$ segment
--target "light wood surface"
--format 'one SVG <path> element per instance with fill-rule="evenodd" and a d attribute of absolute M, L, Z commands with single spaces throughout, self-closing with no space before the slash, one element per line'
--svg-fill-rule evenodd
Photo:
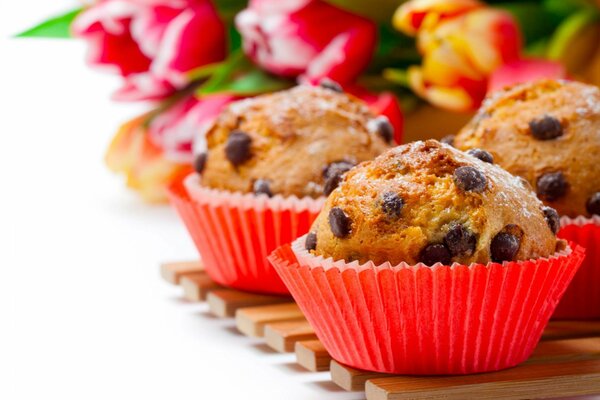
<path fill-rule="evenodd" d="M 161 277 L 168 282 L 177 285 L 181 282 L 180 281 L 181 277 L 187 274 L 199 272 L 204 271 L 204 268 L 200 261 L 189 261 L 185 262 L 175 262 L 165 263 L 161 264 L 160 269 Z"/>
<path fill-rule="evenodd" d="M 368 400 L 433 399 L 462 399 L 466 397 L 481 399 L 520 399 L 565 397 L 600 393 L 600 338 L 584 338 L 542 342 L 527 362 L 511 369 L 489 373 L 462 376 L 440 377 L 417 377 L 401 376 L 373 378 L 367 382 L 365 388 Z"/>
<path fill-rule="evenodd" d="M 300 320 L 284 321 L 282 322 L 270 323 L 265 326 L 264 333 L 265 340 L 268 345 L 277 351 L 282 352 L 290 352 L 294 351 L 296 342 L 304 340 L 312 340 L 317 338 L 314 331 L 310 325 L 304 318 Z"/>
<path fill-rule="evenodd" d="M 251 307 L 239 309 L 236 315 L 236 324 L 239 331 L 247 335 L 253 337 L 263 337 L 266 324 L 285 321 L 304 320 L 304 316 L 297 305 L 288 299 L 287 303 L 264 306 Z"/>
<path fill-rule="evenodd" d="M 296 342 L 295 347 L 295 352 L 298 364 L 299 364 L 308 370 L 314 372 L 327 371 L 330 367 L 331 357 L 323 345 L 319 340 L 311 340 L 305 341 Z"/>
<path fill-rule="evenodd" d="M 180 279 L 180 285 L 183 290 L 183 295 L 186 300 L 197 302 L 206 300 L 207 295 L 211 291 L 222 287 L 216 283 L 204 272 L 194 272 L 182 276 Z"/>
<path fill-rule="evenodd" d="M 348 391 L 363 391 L 365 388 L 365 384 L 369 379 L 385 377 L 390 375 L 381 373 L 361 370 L 352 368 L 344 365 L 332 359 L 330 366 L 332 381 L 342 388 Z"/>
<path fill-rule="evenodd" d="M 260 305 L 267 305 L 279 303 L 289 303 L 290 299 L 285 297 L 281 297 L 255 294 L 251 293 L 243 292 L 231 289 L 227 289 L 223 288 L 214 290 L 208 293 L 207 300 L 210 312 L 219 317 L 234 317 L 238 309 L 246 307 L 252 307 Z"/>

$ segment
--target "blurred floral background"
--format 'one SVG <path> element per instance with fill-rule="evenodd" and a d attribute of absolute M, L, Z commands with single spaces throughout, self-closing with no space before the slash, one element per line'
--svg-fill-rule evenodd
<path fill-rule="evenodd" d="M 165 201 L 165 187 L 191 172 L 195 153 L 203 150 L 203 133 L 224 106 L 238 99 L 288 88 L 296 84 L 339 84 L 348 92 L 364 100 L 375 113 L 387 116 L 395 128 L 397 142 L 433 137 L 440 138 L 461 128 L 489 92 L 514 83 L 542 77 L 574 79 L 600 85 L 600 0 L 481 1 L 471 0 L 348 0 L 98 0 L 81 5 L 21 33 L 20 37 L 78 38 L 88 44 L 88 65 L 105 73 L 116 74 L 122 78 L 122 86 L 112 95 L 116 101 L 146 102 L 148 111 L 119 127 L 106 153 L 106 166 L 125 177 L 127 185 L 151 203 Z"/>

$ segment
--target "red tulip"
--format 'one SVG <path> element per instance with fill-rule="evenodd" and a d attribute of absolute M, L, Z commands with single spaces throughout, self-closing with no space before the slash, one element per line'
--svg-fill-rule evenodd
<path fill-rule="evenodd" d="M 189 83 L 186 73 L 198 67 L 223 60 L 226 53 L 226 35 L 224 26 L 211 2 L 206 0 L 104 0 L 91 6 L 79 15 L 72 25 L 74 35 L 85 39 L 89 45 L 88 62 L 94 66 L 118 73 L 125 78 L 124 86 L 113 96 L 120 100 L 133 100 L 160 99 L 168 96 Z"/>
<path fill-rule="evenodd" d="M 242 36 L 244 51 L 253 61 L 271 73 L 288 77 L 298 77 L 301 82 L 317 83 L 322 77 L 327 77 L 342 84 L 351 82 L 365 69 L 372 56 L 376 43 L 376 28 L 373 22 L 320 0 L 251 0 L 248 7 L 236 16 L 236 24 Z"/>
<path fill-rule="evenodd" d="M 403 136 L 404 117 L 398 100 L 396 96 L 389 92 L 376 93 L 368 91 L 368 90 L 361 86 L 355 85 L 346 85 L 344 88 L 345 91 L 363 100 L 375 114 L 387 117 L 394 128 L 394 142 L 401 145 Z"/>

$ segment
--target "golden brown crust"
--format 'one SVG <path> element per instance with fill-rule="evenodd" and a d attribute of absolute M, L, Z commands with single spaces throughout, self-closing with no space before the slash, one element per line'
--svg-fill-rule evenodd
<path fill-rule="evenodd" d="M 587 201 L 595 193 L 600 191 L 600 91 L 597 87 L 574 82 L 542 80 L 537 82 L 520 85 L 498 93 L 486 100 L 476 116 L 455 138 L 454 145 L 460 149 L 481 148 L 493 154 L 496 162 L 510 172 L 526 179 L 539 193 L 538 180 L 543 174 L 561 172 L 566 180 L 566 193 L 555 200 L 550 200 L 541 196 L 545 203 L 554 208 L 562 215 L 573 217 L 581 215 L 589 216 L 586 206 Z M 529 123 L 541 119 L 545 114 L 559 121 L 562 128 L 562 135 L 552 139 L 540 140 L 533 135 Z"/>
<path fill-rule="evenodd" d="M 367 126 L 375 117 L 363 102 L 349 95 L 318 87 L 299 86 L 293 89 L 232 103 L 218 118 L 207 134 L 208 156 L 202 176 L 202 184 L 213 188 L 233 191 L 252 192 L 255 180 L 268 180 L 270 191 L 274 194 L 318 197 L 323 195 L 324 176 L 322 171 L 332 162 L 346 160 L 354 164 L 373 158 L 389 147 L 384 140 Z M 229 135 L 235 131 L 245 132 L 251 139 L 250 158 L 236 167 L 226 156 L 225 149 Z"/>
<path fill-rule="evenodd" d="M 521 260 L 549 256 L 555 252 L 557 241 L 544 216 L 543 205 L 530 190 L 525 187 L 521 179 L 511 175 L 496 165 L 489 164 L 434 140 L 427 140 L 393 148 L 372 161 L 363 163 L 346 174 L 344 181 L 331 195 L 311 230 L 316 233 L 316 254 L 335 259 L 365 262 L 370 260 L 378 264 L 388 261 L 393 265 L 402 262 L 414 264 L 422 260 L 422 251 L 430 244 L 444 244 L 450 229 L 458 224 L 475 236 L 472 254 L 453 255 L 450 261 L 465 264 L 475 262 L 486 263 L 491 260 L 490 245 L 495 236 L 501 232 L 513 233 L 520 238 L 520 245 L 513 260 Z M 457 167 L 471 166 L 485 175 L 486 187 L 481 193 L 459 189 L 454 178 Z M 350 233 L 342 239 L 334 234 L 328 217 L 334 206 L 340 208 L 348 216 Z M 401 210 L 397 215 L 383 206 L 385 193 L 393 193 L 403 200 Z"/>

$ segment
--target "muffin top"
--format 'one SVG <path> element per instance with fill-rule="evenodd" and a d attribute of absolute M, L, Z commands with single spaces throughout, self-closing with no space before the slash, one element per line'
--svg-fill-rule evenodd
<path fill-rule="evenodd" d="M 304 197 L 317 197 L 328 194 L 336 187 L 344 173 L 359 162 L 373 158 L 387 149 L 393 138 L 393 127 L 385 117 L 376 117 L 362 101 L 345 93 L 336 85 L 328 84 L 318 87 L 305 85 L 282 91 L 232 103 L 224 110 L 209 129 L 206 136 L 208 150 L 197 157 L 196 170 L 201 173 L 201 184 L 216 189 L 248 193 Z"/>
<path fill-rule="evenodd" d="M 446 265 L 456 262 L 462 264 L 496 262 L 531 259 L 550 256 L 556 252 L 558 242 L 555 235 L 559 225 L 558 214 L 551 208 L 544 206 L 521 178 L 515 177 L 487 160 L 489 153 L 470 155 L 434 140 L 412 143 L 391 149 L 372 161 L 363 163 L 348 172 L 337 189 L 332 192 L 306 239 L 306 248 L 314 254 L 339 260 L 366 262 L 370 260 L 378 265 L 387 261 L 394 265 L 403 262 L 414 264 L 421 262 L 429 266 L 439 262 Z"/>
<path fill-rule="evenodd" d="M 454 146 L 464 150 L 474 148 L 484 149 L 492 154 L 495 162 L 513 174 L 523 177 L 531 184 L 540 199 L 546 204 L 555 208 L 559 213 L 570 217 L 600 215 L 600 88 L 575 82 L 543 80 L 516 86 L 499 92 L 486 100 L 475 117 L 454 139 Z"/>

